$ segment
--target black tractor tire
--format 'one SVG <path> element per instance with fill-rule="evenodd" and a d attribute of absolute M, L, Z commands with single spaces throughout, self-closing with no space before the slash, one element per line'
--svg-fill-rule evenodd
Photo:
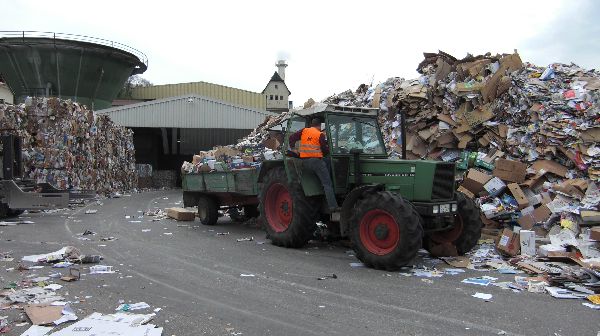
<path fill-rule="evenodd" d="M 477 243 L 481 236 L 481 231 L 483 224 L 481 220 L 479 208 L 475 204 L 473 200 L 465 196 L 463 193 L 456 192 L 457 207 L 458 211 L 455 217 L 455 227 L 449 230 L 440 232 L 433 233 L 427 237 L 428 242 L 427 245 L 432 246 L 436 244 L 450 243 L 455 245 L 458 254 L 463 255 L 468 252 L 477 245 Z"/>
<path fill-rule="evenodd" d="M 260 217 L 259 219 L 268 235 L 274 245 L 292 248 L 298 248 L 303 246 L 314 237 L 318 212 L 318 204 L 316 199 L 305 196 L 300 183 L 296 180 L 289 182 L 283 167 L 277 167 L 268 171 L 265 175 L 259 197 L 260 201 L 259 206 Z"/>
<path fill-rule="evenodd" d="M 411 204 L 400 196 L 388 191 L 379 191 L 375 193 L 367 194 L 363 197 L 358 199 L 355 205 L 354 212 L 349 221 L 351 230 L 350 236 L 357 258 L 371 268 L 393 271 L 409 264 L 416 256 L 423 243 L 423 229 L 420 218 Z"/>
<path fill-rule="evenodd" d="M 218 211 L 219 207 L 215 200 L 213 198 L 203 195 L 198 198 L 198 215 L 200 222 L 204 225 L 216 225 L 219 215 Z"/>

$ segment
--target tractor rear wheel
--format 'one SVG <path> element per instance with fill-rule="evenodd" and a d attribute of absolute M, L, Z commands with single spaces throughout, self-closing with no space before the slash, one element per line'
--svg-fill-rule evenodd
<path fill-rule="evenodd" d="M 482 222 L 480 218 L 480 212 L 473 200 L 465 196 L 463 193 L 457 192 L 456 195 L 458 212 L 455 216 L 454 227 L 449 230 L 431 234 L 428 238 L 428 246 L 432 246 L 449 243 L 455 245 L 458 254 L 463 255 L 476 246 L 481 234 Z"/>
<path fill-rule="evenodd" d="M 318 212 L 318 208 L 315 200 L 305 196 L 300 183 L 296 181 L 289 183 L 285 171 L 283 167 L 278 167 L 270 170 L 265 175 L 259 197 L 260 201 L 259 205 L 260 219 L 271 240 L 274 245 L 297 248 L 303 246 L 313 237 L 316 226 Z"/>
<path fill-rule="evenodd" d="M 419 217 L 408 202 L 401 197 L 388 191 L 381 191 L 367 195 L 356 202 L 354 214 L 350 217 L 351 238 L 357 257 L 366 265 L 375 269 L 396 270 L 412 261 L 416 256 L 422 244 L 423 229 Z"/>
<path fill-rule="evenodd" d="M 207 196 L 202 195 L 198 199 L 198 216 L 200 220 L 203 225 L 215 225 L 219 217 L 218 210 L 219 207 L 215 201 L 215 200 Z"/>

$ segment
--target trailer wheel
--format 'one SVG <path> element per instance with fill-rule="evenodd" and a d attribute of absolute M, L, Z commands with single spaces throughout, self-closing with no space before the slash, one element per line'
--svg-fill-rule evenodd
<path fill-rule="evenodd" d="M 456 195 L 458 209 L 458 213 L 455 217 L 454 227 L 450 230 L 434 233 L 430 235 L 428 245 L 432 245 L 450 243 L 455 245 L 458 254 L 463 255 L 476 246 L 481 234 L 482 223 L 479 210 L 472 199 L 466 197 L 463 193 L 457 192 Z"/>
<path fill-rule="evenodd" d="M 200 220 L 203 225 L 215 225 L 218 219 L 218 206 L 216 202 L 211 198 L 207 196 L 200 196 L 198 199 L 198 216 Z"/>
<path fill-rule="evenodd" d="M 357 200 L 354 214 L 350 217 L 351 238 L 356 255 L 364 264 L 375 269 L 396 270 L 412 261 L 416 256 L 422 244 L 423 229 L 418 216 L 409 202 L 405 201 L 399 196 L 387 191 L 379 191 Z"/>
<path fill-rule="evenodd" d="M 17 210 L 9 209 L 7 217 L 16 217 L 24 213 L 24 210 Z"/>
<path fill-rule="evenodd" d="M 5 218 L 9 216 L 10 209 L 6 203 L 0 203 L 0 219 L 3 218 Z"/>
<path fill-rule="evenodd" d="M 263 187 L 260 192 L 260 200 L 259 209 L 261 221 L 271 240 L 272 244 L 280 246 L 297 248 L 305 245 L 313 236 L 316 226 L 318 211 L 317 202 L 313 199 L 305 196 L 300 184 L 297 180 L 289 184 L 285 171 L 282 167 L 277 167 L 268 171 L 264 178 Z"/>

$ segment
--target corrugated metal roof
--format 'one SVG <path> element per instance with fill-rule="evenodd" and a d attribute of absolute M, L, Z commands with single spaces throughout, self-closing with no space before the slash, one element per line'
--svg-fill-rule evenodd
<path fill-rule="evenodd" d="M 170 97 L 194 94 L 228 102 L 238 105 L 261 110 L 266 109 L 266 100 L 263 94 L 205 82 L 193 82 L 188 83 L 156 85 L 145 87 L 136 87 L 132 89 L 132 99 L 161 99 Z"/>
<path fill-rule="evenodd" d="M 156 100 L 96 111 L 100 114 L 108 114 L 115 123 L 128 127 L 207 128 L 252 129 L 264 121 L 267 116 L 278 115 L 271 112 L 258 110 L 202 96 L 192 94 L 176 97 Z"/>

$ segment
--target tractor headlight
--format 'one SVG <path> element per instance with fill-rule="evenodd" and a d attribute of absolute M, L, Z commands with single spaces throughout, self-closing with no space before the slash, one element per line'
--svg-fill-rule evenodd
<path fill-rule="evenodd" d="M 440 206 L 440 213 L 449 213 L 450 211 L 451 205 L 449 204 L 443 204 L 441 205 Z"/>
<path fill-rule="evenodd" d="M 439 214 L 440 210 L 440 209 L 439 205 L 434 205 L 432 209 L 432 213 L 435 214 Z"/>
<path fill-rule="evenodd" d="M 457 212 L 457 203 L 453 203 L 452 206 L 452 212 Z"/>

